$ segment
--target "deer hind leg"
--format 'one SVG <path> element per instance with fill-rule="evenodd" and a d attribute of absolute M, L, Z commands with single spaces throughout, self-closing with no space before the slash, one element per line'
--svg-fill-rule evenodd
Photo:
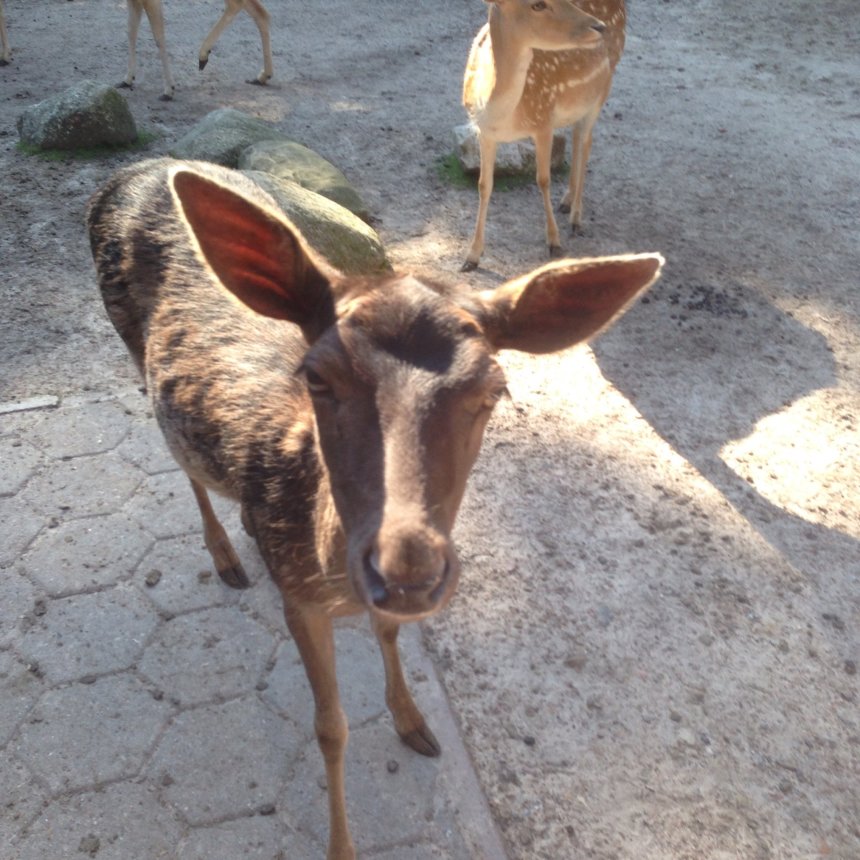
<path fill-rule="evenodd" d="M 270 39 L 269 14 L 263 5 L 257 0 L 245 0 L 245 8 L 256 24 L 260 34 L 263 54 L 263 68 L 257 78 L 248 81 L 249 84 L 264 85 L 273 77 L 273 66 Z"/>
<path fill-rule="evenodd" d="M 234 549 L 223 527 L 219 521 L 212 507 L 206 489 L 194 479 L 189 479 L 203 519 L 205 545 L 210 553 L 219 576 L 230 587 L 240 589 L 249 587 L 250 582 Z"/>
<path fill-rule="evenodd" d="M 550 257 L 560 257 L 562 253 L 558 228 L 554 215 L 551 199 L 551 155 L 553 131 L 551 127 L 535 135 L 536 169 L 536 181 L 541 194 L 545 213 L 546 231 L 546 241 Z"/>
<path fill-rule="evenodd" d="M 133 88 L 136 74 L 136 46 L 140 21 L 142 16 L 143 10 L 142 0 L 127 0 L 128 22 L 128 39 L 129 45 L 127 74 L 125 80 L 118 85 L 120 88 Z"/>
<path fill-rule="evenodd" d="M 11 57 L 9 46 L 8 35 L 5 20 L 4 10 L 2 4 L 3 0 L 0 0 L 0 66 L 4 66 L 9 64 Z"/>
<path fill-rule="evenodd" d="M 142 0 L 142 5 L 147 15 L 154 40 L 158 48 L 162 69 L 164 88 L 160 99 L 164 101 L 172 100 L 175 89 L 166 48 L 165 27 L 164 21 L 163 8 L 161 0 Z"/>
<path fill-rule="evenodd" d="M 497 145 L 495 141 L 479 135 L 480 159 L 480 170 L 478 183 L 479 197 L 479 205 L 475 228 L 471 245 L 466 260 L 461 267 L 461 271 L 471 271 L 476 269 L 484 248 L 484 234 L 490 198 L 493 190 L 494 173 Z"/>
<path fill-rule="evenodd" d="M 344 758 L 349 733 L 347 720 L 341 706 L 335 671 L 335 659 L 334 640 L 331 620 L 324 614 L 290 607 L 285 594 L 285 614 L 288 627 L 301 656 L 315 701 L 315 732 L 325 765 L 330 819 L 328 860 L 355 860 L 355 850 L 349 830 L 346 809 L 344 771 Z"/>
<path fill-rule="evenodd" d="M 562 212 L 570 213 L 569 222 L 574 233 L 581 226 L 583 209 L 582 201 L 586 170 L 592 142 L 592 134 L 597 115 L 587 117 L 572 125 L 572 149 L 571 166 L 568 190 L 563 199 L 560 208 Z"/>
<path fill-rule="evenodd" d="M 373 628 L 378 640 L 384 663 L 386 683 L 385 692 L 386 702 L 393 718 L 396 730 L 403 741 L 420 754 L 431 757 L 438 756 L 441 752 L 441 747 L 414 701 L 404 679 L 396 641 L 400 624 L 372 615 Z"/>

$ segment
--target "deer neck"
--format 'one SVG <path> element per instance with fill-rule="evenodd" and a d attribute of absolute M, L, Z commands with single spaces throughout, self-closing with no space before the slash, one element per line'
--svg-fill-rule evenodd
<path fill-rule="evenodd" d="M 494 6 L 489 15 L 489 28 L 491 40 L 491 50 L 494 69 L 494 85 L 484 109 L 484 120 L 492 126 L 494 117 L 501 121 L 508 119 L 521 100 L 533 56 L 533 49 L 506 31 L 501 15 Z"/>

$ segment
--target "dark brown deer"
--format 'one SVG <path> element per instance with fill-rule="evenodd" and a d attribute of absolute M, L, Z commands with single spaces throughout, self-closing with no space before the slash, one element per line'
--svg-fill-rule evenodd
<path fill-rule="evenodd" d="M 221 579 L 237 588 L 248 582 L 229 540 L 210 507 L 206 487 L 240 500 L 243 524 L 254 537 L 283 598 L 286 621 L 300 651 L 315 698 L 315 729 L 326 767 L 330 812 L 329 860 L 355 857 L 345 807 L 343 762 L 348 730 L 336 685 L 331 617 L 369 610 L 385 664 L 387 702 L 400 738 L 422 755 L 437 755 L 441 750 L 405 685 L 396 645 L 399 624 L 432 614 L 448 603 L 461 572 L 450 533 L 489 415 L 506 390 L 504 374 L 493 354 L 505 348 L 541 353 L 564 349 L 601 331 L 659 275 L 660 255 L 634 255 L 552 263 L 487 293 L 446 286 L 400 274 L 348 278 L 323 261 L 262 191 L 240 173 L 209 165 L 160 160 L 125 168 L 91 199 L 88 215 L 92 249 L 107 312 L 144 377 L 154 410 L 170 449 L 190 479 L 201 510 L 206 541 Z"/>

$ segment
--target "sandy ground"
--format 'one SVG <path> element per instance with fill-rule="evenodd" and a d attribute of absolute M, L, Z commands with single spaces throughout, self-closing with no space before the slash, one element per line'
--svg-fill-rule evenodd
<path fill-rule="evenodd" d="M 459 597 L 424 633 L 512 858 L 768 858 L 860 858 L 860 715 L 857 673 L 860 606 L 858 407 L 860 400 L 860 6 L 853 0 L 767 2 L 631 0 L 627 48 L 597 132 L 587 184 L 585 234 L 564 240 L 570 255 L 659 250 L 669 259 L 664 280 L 592 349 L 552 358 L 506 357 L 514 399 L 495 416 L 460 519 L 459 540 L 467 569 Z M 395 264 L 455 277 L 472 228 L 477 192 L 445 184 L 435 166 L 450 150 L 449 129 L 463 121 L 458 88 L 468 46 L 486 11 L 478 0 L 296 4 L 270 0 L 276 77 L 267 89 L 247 86 L 261 63 L 256 29 L 245 16 L 223 38 L 203 75 L 197 72 L 197 45 L 221 9 L 215 0 L 167 0 L 168 44 L 178 85 L 175 102 L 162 103 L 158 60 L 146 26 L 142 27 L 137 88 L 128 97 L 139 126 L 158 135 L 148 152 L 161 153 L 208 110 L 230 105 L 271 121 L 340 166 L 365 196 Z M 117 0 L 6 0 L 14 63 L 0 70 L 0 402 L 133 385 L 131 366 L 101 311 L 82 223 L 86 198 L 127 156 L 91 161 L 47 161 L 19 154 L 14 122 L 20 109 L 83 77 L 115 83 L 126 73 L 125 3 Z M 477 287 L 488 287 L 543 262 L 543 231 L 537 190 L 532 186 L 494 196 L 483 268 L 467 277 Z"/>

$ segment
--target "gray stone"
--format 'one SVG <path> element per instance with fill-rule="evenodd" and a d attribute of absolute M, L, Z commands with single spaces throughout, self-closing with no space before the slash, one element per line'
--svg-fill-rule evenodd
<path fill-rule="evenodd" d="M 404 843 L 431 838 L 430 824 L 434 819 L 434 789 L 443 758 L 425 758 L 404 745 L 387 721 L 380 721 L 352 731 L 346 753 L 346 781 L 360 777 L 363 785 L 361 792 L 348 793 L 351 829 L 360 856 L 395 842 Z M 328 823 L 323 760 L 315 740 L 308 744 L 285 791 L 284 797 L 290 812 L 290 818 L 301 823 L 301 829 L 324 843 L 327 837 Z M 386 765 L 394 760 L 400 765 L 393 774 Z M 383 833 L 374 824 L 379 821 L 389 822 Z"/>
<path fill-rule="evenodd" d="M 111 516 L 81 519 L 68 522 L 44 530 L 22 558 L 22 568 L 32 580 L 42 585 L 53 595 L 68 594 L 114 583 L 128 577 L 139 563 L 152 541 L 151 536 L 122 513 Z"/>
<path fill-rule="evenodd" d="M 24 764 L 7 755 L 1 755 L 0 760 L 0 784 L 3 788 L 2 811 L 0 818 L 0 846 L 4 846 L 9 853 L 5 856 L 14 857 L 18 860 L 23 860 L 17 849 L 13 855 L 11 851 L 14 841 L 38 812 L 45 800 L 38 784 Z M 38 860 L 54 855 L 45 852 Z"/>
<path fill-rule="evenodd" d="M 374 230 L 350 211 L 328 199 L 305 189 L 295 183 L 258 171 L 245 171 L 261 188 L 271 195 L 290 220 L 296 225 L 311 246 L 339 270 L 352 274 L 369 274 L 391 270 L 381 242 Z"/>
<path fill-rule="evenodd" d="M 180 159 L 208 161 L 230 167 L 237 167 L 241 153 L 250 146 L 261 141 L 270 140 L 286 141 L 285 136 L 269 123 L 232 108 L 221 108 L 209 113 L 188 132 L 170 149 L 169 154 Z"/>
<path fill-rule="evenodd" d="M 253 694 L 224 704 L 194 708 L 179 714 L 161 738 L 148 768 L 150 778 L 161 781 L 163 797 L 192 825 L 210 824 L 255 812 L 268 803 L 277 809 L 282 802 L 282 787 L 292 766 L 298 744 L 295 728 L 268 709 Z"/>
<path fill-rule="evenodd" d="M 167 447 L 160 429 L 156 421 L 150 417 L 133 423 L 126 437 L 117 449 L 119 454 L 127 461 L 136 465 L 145 473 L 151 475 L 176 470 L 178 465 Z"/>
<path fill-rule="evenodd" d="M 0 499 L 0 569 L 10 565 L 26 549 L 46 523 L 46 517 L 38 513 L 16 496 Z M 3 636 L 2 625 L 0 625 L 0 642 Z"/>
<path fill-rule="evenodd" d="M 198 527 L 197 533 L 158 541 L 140 562 L 135 573 L 135 580 L 145 591 L 145 596 L 166 612 L 178 613 L 238 602 L 240 592 L 225 586 L 215 572 L 210 555 L 204 544 L 201 531 Z M 146 578 L 153 571 L 159 571 L 161 575 L 156 584 L 150 587 L 143 585 Z"/>
<path fill-rule="evenodd" d="M 502 143 L 498 145 L 494 172 L 495 176 L 510 175 L 534 175 L 536 170 L 535 149 L 531 138 L 508 143 Z M 464 171 L 471 174 L 478 173 L 480 168 L 480 155 L 477 132 L 474 126 L 468 124 L 454 127 L 453 136 L 456 156 Z M 551 170 L 560 170 L 565 164 L 566 138 L 562 131 L 554 131 L 551 160 Z"/>
<path fill-rule="evenodd" d="M 112 86 L 85 79 L 63 92 L 27 108 L 18 118 L 17 127 L 22 142 L 40 149 L 54 149 L 71 150 L 105 145 L 116 146 L 128 145 L 137 139 L 137 130 L 127 102 Z"/>
<path fill-rule="evenodd" d="M 274 637 L 235 607 L 217 607 L 179 616 L 161 626 L 140 662 L 138 670 L 171 697 L 180 700 L 183 705 L 200 703 L 218 698 L 224 699 L 253 690 L 275 646 Z"/>
<path fill-rule="evenodd" d="M 55 462 L 30 479 L 26 487 L 18 496 L 37 510 L 49 515 L 78 517 L 110 513 L 117 510 L 133 493 L 143 477 L 139 471 L 112 452 L 102 457 L 82 457 Z"/>
<path fill-rule="evenodd" d="M 122 441 L 129 429 L 130 419 L 121 405 L 114 400 L 88 404 L 86 409 L 76 408 L 61 408 L 44 413 L 32 432 L 31 440 L 50 456 L 59 459 L 102 453 L 113 449 Z"/>
<path fill-rule="evenodd" d="M 157 538 L 169 538 L 181 535 L 202 534 L 202 519 L 188 479 L 182 469 L 146 477 L 124 509 L 138 522 Z"/>
<path fill-rule="evenodd" d="M 0 496 L 10 495 L 16 492 L 27 480 L 43 459 L 39 451 L 28 442 L 19 440 L 13 437 L 0 438 L 0 461 L 3 465 L 0 475 Z"/>
<path fill-rule="evenodd" d="M 243 152 L 239 160 L 239 169 L 265 172 L 284 180 L 293 181 L 305 188 L 329 199 L 349 210 L 363 220 L 367 220 L 368 214 L 366 207 L 357 192 L 339 169 L 312 150 L 296 142 L 279 140 L 267 140 L 254 144 Z"/>
<path fill-rule="evenodd" d="M 32 665 L 26 665 L 9 652 L 4 651 L 0 653 L 0 746 L 5 745 L 14 733 L 18 724 L 34 704 L 45 688 L 44 682 L 32 669 Z"/>
<path fill-rule="evenodd" d="M 212 860 L 216 858 L 242 858 L 246 860 L 272 860 L 276 858 L 311 858 L 323 855 L 322 849 L 290 830 L 284 831 L 283 826 L 276 815 L 258 815 L 194 829 L 181 843 L 177 855 L 177 860 Z"/>
<path fill-rule="evenodd" d="M 18 652 L 27 660 L 38 665 L 42 674 L 51 682 L 65 682 L 91 675 L 102 674 L 130 667 L 143 650 L 143 644 L 159 623 L 157 611 L 134 587 L 124 584 L 108 590 L 47 601 L 47 611 L 32 624 L 18 642 Z"/>
<path fill-rule="evenodd" d="M 103 787 L 96 791 L 77 794 L 55 800 L 27 830 L 26 835 L 16 847 L 15 860 L 85 860 L 89 856 L 102 860 L 159 860 L 175 856 L 175 848 L 181 836 L 181 826 L 174 814 L 162 804 L 152 786 L 124 782 Z M 209 857 L 232 856 L 216 852 Z"/>
<path fill-rule="evenodd" d="M 102 782 L 132 776 L 140 770 L 146 755 L 160 733 L 173 707 L 165 700 L 157 700 L 141 682 L 126 674 L 103 678 L 90 684 L 77 684 L 48 691 L 29 714 L 10 746 L 15 753 L 26 760 L 36 774 L 46 781 L 52 793 L 94 786 Z"/>

